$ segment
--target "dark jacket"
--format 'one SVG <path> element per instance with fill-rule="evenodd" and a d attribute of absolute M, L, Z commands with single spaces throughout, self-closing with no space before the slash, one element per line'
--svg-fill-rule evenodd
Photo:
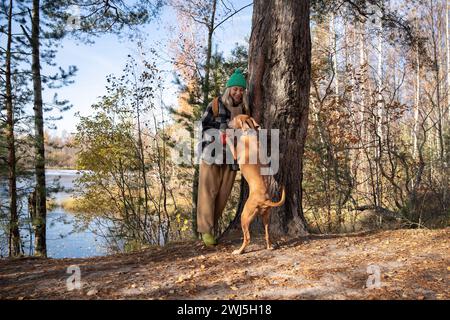
<path fill-rule="evenodd" d="M 214 104 L 211 102 L 209 103 L 205 111 L 202 116 L 201 120 L 202 124 L 202 140 L 201 145 L 203 149 L 214 140 L 210 140 L 204 137 L 204 132 L 207 130 L 212 128 L 218 130 L 226 128 L 229 128 L 229 122 L 231 118 L 231 113 L 225 106 L 222 102 L 219 96 L 219 101 L 218 116 L 214 118 L 214 114 L 212 106 Z M 211 156 L 215 157 L 215 152 L 213 151 Z"/>

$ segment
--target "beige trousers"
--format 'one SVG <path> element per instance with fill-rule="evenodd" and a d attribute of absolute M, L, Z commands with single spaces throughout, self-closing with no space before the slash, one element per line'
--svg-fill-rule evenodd
<path fill-rule="evenodd" d="M 230 165 L 226 164 L 219 165 L 215 164 L 209 165 L 202 160 L 200 164 L 199 173 L 199 179 L 197 209 L 197 232 L 214 234 L 214 229 L 225 208 L 227 201 L 232 189 L 237 172 L 231 170 Z"/>

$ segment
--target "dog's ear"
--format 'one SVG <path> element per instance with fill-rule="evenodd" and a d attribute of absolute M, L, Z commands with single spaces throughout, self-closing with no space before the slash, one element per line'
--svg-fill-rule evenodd
<path fill-rule="evenodd" d="M 244 121 L 244 125 L 245 125 L 247 130 L 249 129 L 253 130 L 254 129 L 253 124 L 250 120 L 250 118 L 248 118 Z"/>
<path fill-rule="evenodd" d="M 244 129 L 243 126 L 244 126 L 243 121 L 241 118 L 236 118 L 237 120 L 238 128 L 243 129 Z"/>
<path fill-rule="evenodd" d="M 250 118 L 250 119 L 253 124 L 255 130 L 259 130 L 260 126 L 254 119 L 255 118 Z"/>
<path fill-rule="evenodd" d="M 242 129 L 244 132 L 250 129 L 252 129 L 252 128 L 249 124 L 248 119 L 243 121 L 242 122 Z"/>

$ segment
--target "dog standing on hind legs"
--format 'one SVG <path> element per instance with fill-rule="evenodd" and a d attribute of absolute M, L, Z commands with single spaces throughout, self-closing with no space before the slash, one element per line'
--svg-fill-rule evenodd
<path fill-rule="evenodd" d="M 257 134 L 245 134 L 250 130 L 255 133 L 259 126 L 253 118 L 247 115 L 237 115 L 230 124 L 230 127 L 242 130 L 244 134 L 238 138 L 237 146 L 235 149 L 232 142 L 227 139 L 227 142 L 233 154 L 233 158 L 238 161 L 241 172 L 249 186 L 249 196 L 244 206 L 241 216 L 241 225 L 243 233 L 243 242 L 241 247 L 233 252 L 233 254 L 242 254 L 250 242 L 250 224 L 258 214 L 262 216 L 265 231 L 266 249 L 273 249 L 270 239 L 269 232 L 270 209 L 274 207 L 278 207 L 284 204 L 285 200 L 285 191 L 283 186 L 280 202 L 272 202 L 268 193 L 268 189 L 261 174 L 261 165 L 259 159 L 259 147 Z M 256 159 L 256 163 L 251 163 L 250 159 Z"/>

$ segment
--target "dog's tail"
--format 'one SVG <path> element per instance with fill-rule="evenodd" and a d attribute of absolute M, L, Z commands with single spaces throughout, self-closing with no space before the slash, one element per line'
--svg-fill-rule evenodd
<path fill-rule="evenodd" d="M 271 200 L 267 200 L 263 203 L 266 205 L 270 207 L 278 207 L 284 204 L 285 200 L 285 189 L 283 185 L 282 188 L 282 193 L 280 201 L 276 202 L 272 202 Z"/>

